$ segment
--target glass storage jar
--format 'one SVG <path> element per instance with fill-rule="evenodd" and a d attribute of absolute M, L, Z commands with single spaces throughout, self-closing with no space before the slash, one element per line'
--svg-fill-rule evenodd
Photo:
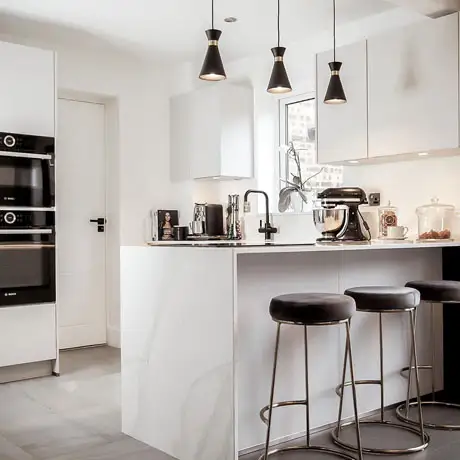
<path fill-rule="evenodd" d="M 418 218 L 418 236 L 420 241 L 446 240 L 450 240 L 452 235 L 452 227 L 455 215 L 455 209 L 454 205 L 440 204 L 438 198 L 433 198 L 430 204 L 424 205 L 417 208 L 416 211 Z"/>
<path fill-rule="evenodd" d="M 391 205 L 391 202 L 388 202 L 388 205 L 380 207 L 378 211 L 379 217 L 379 238 L 385 238 L 388 236 L 387 232 L 387 228 L 391 226 L 398 226 L 397 208 Z"/>

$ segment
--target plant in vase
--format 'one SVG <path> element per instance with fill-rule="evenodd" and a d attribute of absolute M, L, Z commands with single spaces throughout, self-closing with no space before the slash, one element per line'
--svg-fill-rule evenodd
<path fill-rule="evenodd" d="M 312 188 L 310 182 L 313 178 L 319 175 L 325 168 L 322 168 L 316 173 L 304 180 L 303 179 L 300 157 L 298 152 L 305 149 L 296 149 L 293 144 L 291 141 L 288 146 L 281 147 L 281 150 L 285 152 L 286 160 L 288 162 L 294 162 L 296 169 L 295 173 L 290 172 L 291 180 L 279 179 L 287 185 L 281 189 L 279 193 L 278 208 L 279 212 L 283 213 L 290 209 L 291 209 L 295 212 L 303 212 L 305 206 L 308 202 L 308 194 L 312 193 Z"/>

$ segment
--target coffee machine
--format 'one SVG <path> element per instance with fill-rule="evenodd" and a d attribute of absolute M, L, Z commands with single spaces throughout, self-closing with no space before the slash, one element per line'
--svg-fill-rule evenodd
<path fill-rule="evenodd" d="M 338 242 L 365 242 L 370 240 L 370 230 L 359 209 L 360 205 L 368 203 L 366 194 L 361 188 L 355 187 L 342 187 L 340 188 L 329 188 L 319 193 L 318 198 L 322 207 L 313 210 L 313 217 L 316 228 L 322 233 L 322 237 L 316 240 L 321 243 Z M 368 236 L 363 233 L 362 226 L 366 229 Z"/>

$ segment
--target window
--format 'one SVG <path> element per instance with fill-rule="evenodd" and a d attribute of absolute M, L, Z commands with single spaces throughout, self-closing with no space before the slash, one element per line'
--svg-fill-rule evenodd
<path fill-rule="evenodd" d="M 316 138 L 316 100 L 314 94 L 310 94 L 281 99 L 279 104 L 280 136 L 279 163 L 280 178 L 279 183 L 279 211 L 303 212 L 311 210 L 317 193 L 325 188 L 341 186 L 343 182 L 343 166 L 317 165 Z"/>

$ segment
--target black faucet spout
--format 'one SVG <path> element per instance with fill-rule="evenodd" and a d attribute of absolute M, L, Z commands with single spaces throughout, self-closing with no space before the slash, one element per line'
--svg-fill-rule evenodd
<path fill-rule="evenodd" d="M 261 190 L 250 189 L 245 192 L 244 197 L 244 203 L 246 206 L 248 202 L 248 198 L 250 194 L 260 194 L 264 196 L 265 200 L 265 224 L 260 226 L 259 233 L 265 233 L 265 241 L 270 241 L 273 234 L 277 233 L 277 228 L 273 227 L 270 222 L 269 213 L 269 199 L 268 195 L 265 191 Z"/>

